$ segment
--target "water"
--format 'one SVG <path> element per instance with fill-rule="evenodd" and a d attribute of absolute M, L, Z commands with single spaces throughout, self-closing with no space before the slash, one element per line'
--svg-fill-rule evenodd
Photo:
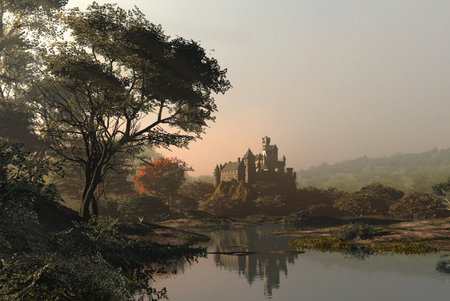
<path fill-rule="evenodd" d="M 211 254 L 191 264 L 185 264 L 177 268 L 177 274 L 157 276 L 154 286 L 159 289 L 167 287 L 169 300 L 177 301 L 202 300 L 263 300 L 267 299 L 280 300 L 384 300 L 415 300 L 419 301 L 450 300 L 450 274 L 443 274 L 435 269 L 439 261 L 450 260 L 450 252 L 426 255 L 378 255 L 359 257 L 337 253 L 307 252 L 303 254 L 282 254 L 273 252 L 289 250 L 286 243 L 292 239 L 271 235 L 271 232 L 282 231 L 283 227 L 276 225 L 267 225 L 236 230 L 218 231 L 207 233 L 213 239 L 205 245 L 209 251 L 230 251 L 239 250 L 254 251 L 258 253 L 247 256 L 238 256 L 218 254 Z"/>

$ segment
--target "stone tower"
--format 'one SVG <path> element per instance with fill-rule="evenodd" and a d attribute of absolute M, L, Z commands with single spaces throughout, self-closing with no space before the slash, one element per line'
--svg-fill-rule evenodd
<path fill-rule="evenodd" d="M 262 138 L 262 147 L 263 151 L 265 151 L 267 146 L 271 145 L 270 144 L 270 137 L 266 136 Z"/>
<path fill-rule="evenodd" d="M 248 150 L 243 157 L 242 160 L 245 166 L 245 182 L 249 184 L 254 184 L 256 181 L 256 174 L 255 157 L 249 148 Z"/>
<path fill-rule="evenodd" d="M 214 170 L 214 187 L 217 187 L 220 183 L 221 175 L 220 170 L 218 165 L 217 164 Z"/>

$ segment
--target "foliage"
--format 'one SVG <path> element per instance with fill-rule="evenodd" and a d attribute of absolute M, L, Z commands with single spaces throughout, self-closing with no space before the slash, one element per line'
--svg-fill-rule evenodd
<path fill-rule="evenodd" d="M 105 209 L 108 206 L 105 206 L 110 200 L 123 199 L 128 197 L 136 193 L 134 184 L 132 181 L 135 171 L 135 166 L 130 162 L 131 160 L 125 154 L 121 154 L 116 162 L 122 162 L 107 174 L 102 183 L 99 184 L 96 192 L 95 197 L 101 210 Z M 54 183 L 58 191 L 60 191 L 66 205 L 72 208 L 76 208 L 79 207 L 79 199 L 82 194 L 84 185 L 83 180 L 83 171 L 80 167 L 69 162 L 65 162 L 63 169 L 64 173 L 63 176 L 56 174 L 51 174 L 48 180 Z"/>
<path fill-rule="evenodd" d="M 434 253 L 438 251 L 438 250 L 429 246 L 423 242 L 401 241 L 399 242 L 388 242 L 390 243 L 376 242 L 370 244 L 370 249 L 371 249 L 378 254 L 388 253 L 388 252 L 396 254 L 421 254 Z"/>
<path fill-rule="evenodd" d="M 235 181 L 229 182 L 221 182 L 216 188 L 214 192 L 211 197 L 213 198 L 218 196 L 231 198 L 232 199 L 238 199 L 244 202 L 248 202 L 256 199 L 257 195 L 256 191 L 254 190 L 252 186 L 242 181 L 239 182 Z"/>
<path fill-rule="evenodd" d="M 73 228 L 50 237 L 46 243 L 46 249 L 39 252 L 30 252 L 15 256 L 2 262 L 0 273 L 0 291 L 5 300 L 103 300 L 128 300 L 137 292 L 159 299 L 165 295 L 165 290 L 157 291 L 149 286 L 153 271 L 147 267 L 152 263 L 164 264 L 181 259 L 190 261 L 199 255 L 204 255 L 204 250 L 200 248 L 191 248 L 187 246 L 166 246 L 147 241 L 139 241 L 127 239 L 123 233 L 127 231 L 110 218 L 109 219 L 91 220 L 87 223 L 77 224 Z"/>
<path fill-rule="evenodd" d="M 226 78 L 226 70 L 220 68 L 216 60 L 207 56 L 204 50 L 198 43 L 180 38 L 171 39 L 163 33 L 161 27 L 150 23 L 137 8 L 130 11 L 125 11 L 112 4 L 99 5 L 94 2 L 84 13 L 74 8 L 64 15 L 64 29 L 72 34 L 73 42 L 57 40 L 49 50 L 45 60 L 47 78 L 35 86 L 30 97 L 37 103 L 40 131 L 55 154 L 79 165 L 83 169 L 84 185 L 81 199 L 80 214 L 86 220 L 98 214 L 95 193 L 108 172 L 117 165 L 117 155 L 123 153 L 137 154 L 144 145 L 165 147 L 174 146 L 185 147 L 191 141 L 200 137 L 208 121 L 213 121 L 216 108 L 212 95 L 216 93 L 224 93 L 231 87 Z"/>
<path fill-rule="evenodd" d="M 41 76 L 40 70 L 41 64 L 38 53 L 40 48 L 58 34 L 55 25 L 57 21 L 54 17 L 67 2 L 67 0 L 0 0 L 0 142 L 17 143 L 22 143 L 26 149 L 35 152 L 34 165 L 38 167 L 44 159 L 45 147 L 35 130 L 34 112 L 32 106 L 23 97 L 32 82 Z"/>
<path fill-rule="evenodd" d="M 295 198 L 296 202 L 290 202 L 290 209 L 294 211 L 301 210 L 311 206 L 324 205 L 332 205 L 334 201 L 342 196 L 343 192 L 340 191 L 333 187 L 325 189 L 318 188 L 309 186 L 311 187 L 306 187 L 298 189 Z"/>
<path fill-rule="evenodd" d="M 340 198 L 334 202 L 333 206 L 344 212 L 345 212 L 354 216 L 360 216 L 364 215 L 373 214 L 374 212 L 371 206 L 370 197 L 366 194 L 362 192 L 354 192 L 356 193 L 347 192 Z"/>
<path fill-rule="evenodd" d="M 200 208 L 205 211 L 216 216 L 223 217 L 244 217 L 254 213 L 255 207 L 253 201 L 244 201 L 243 199 L 239 199 L 227 198 L 219 196 L 216 196 L 209 199 L 205 202 L 201 204 Z"/>
<path fill-rule="evenodd" d="M 43 242 L 46 238 L 38 234 L 39 226 L 39 219 L 36 210 L 36 206 L 44 202 L 53 202 L 59 200 L 59 197 L 54 186 L 45 184 L 44 177 L 50 169 L 55 169 L 59 166 L 48 164 L 44 165 L 39 169 L 35 169 L 33 164 L 30 160 L 29 153 L 24 151 L 20 145 L 16 145 L 0 144 L 0 252 L 24 252 L 38 250 L 42 247 Z"/>
<path fill-rule="evenodd" d="M 294 247 L 301 251 L 306 250 L 315 250 L 323 252 L 341 252 L 354 255 L 361 256 L 375 254 L 393 253 L 394 254 L 425 254 L 439 251 L 437 249 L 433 248 L 422 242 L 400 241 L 402 242 L 375 242 L 367 246 L 359 245 L 341 239 L 334 236 L 325 236 L 327 237 L 302 238 L 289 243 L 289 247 Z"/>
<path fill-rule="evenodd" d="M 188 210 L 196 210 L 200 202 L 204 202 L 211 196 L 215 189 L 213 184 L 208 182 L 198 180 L 191 182 L 187 182 L 181 186 L 180 190 L 181 194 L 180 198 L 184 198 L 183 199 L 182 203 L 187 201 L 191 203 Z"/>
<path fill-rule="evenodd" d="M 325 252 L 350 251 L 353 247 L 351 243 L 347 242 L 336 237 L 328 236 L 327 237 L 307 238 L 298 239 L 288 245 L 291 247 L 294 247 L 301 251 L 306 250 L 315 250 Z"/>
<path fill-rule="evenodd" d="M 214 186 L 212 183 L 206 182 L 199 180 L 194 181 L 187 181 L 180 187 L 179 191 L 180 193 L 175 197 L 175 201 L 174 206 L 179 209 L 184 210 L 190 211 L 194 211 L 198 209 L 200 203 L 206 202 L 210 197 L 214 191 Z"/>
<path fill-rule="evenodd" d="M 311 217 L 310 213 L 308 209 L 304 209 L 290 214 L 284 218 L 283 219 L 283 223 L 289 225 L 293 225 L 298 228 L 300 228 L 306 226 L 311 218 Z"/>
<path fill-rule="evenodd" d="M 20 145 L 12 145 L 1 143 L 0 146 L 0 202 L 3 203 L 7 201 L 19 200 L 25 203 L 36 202 L 43 200 L 56 200 L 58 196 L 54 185 L 45 185 L 44 176 L 52 169 L 58 169 L 58 164 L 52 164 L 48 163 L 42 166 L 38 169 L 34 168 L 33 163 L 29 158 L 29 152 L 23 151 Z"/>
<path fill-rule="evenodd" d="M 199 205 L 199 201 L 193 198 L 186 196 L 182 194 L 183 195 L 178 196 L 175 201 L 174 203 L 174 207 L 181 210 L 186 211 L 195 211 L 197 210 Z"/>
<path fill-rule="evenodd" d="M 77 300 L 126 300 L 132 296 L 127 288 L 127 279 L 118 268 L 114 268 L 104 260 L 99 253 L 92 256 L 75 254 L 69 257 L 56 254 L 43 256 L 21 256 L 4 263 L 0 275 L 1 293 L 5 300 Z"/>
<path fill-rule="evenodd" d="M 307 208 L 310 213 L 311 217 L 340 217 L 345 216 L 345 213 L 334 207 L 330 205 L 323 204 L 319 204 L 317 205 L 312 205 Z"/>
<path fill-rule="evenodd" d="M 46 166 L 40 169 L 31 169 L 27 153 L 22 151 L 19 146 L 2 144 L 0 148 L 0 255 L 2 259 L 0 266 L 0 293 L 3 300 L 126 300 L 138 291 L 157 298 L 163 296 L 165 291 L 159 292 L 148 286 L 153 271 L 147 268 L 153 261 L 162 264 L 180 259 L 189 260 L 204 254 L 204 249 L 185 246 L 168 246 L 146 241 L 129 240 L 124 234 L 129 232 L 124 226 L 111 219 L 91 220 L 86 223 L 77 223 L 69 229 L 58 233 L 51 229 L 52 235 L 44 231 L 43 223 L 59 220 L 60 216 L 67 217 L 66 212 L 53 201 L 59 199 L 53 185 L 45 185 L 44 178 L 46 174 L 54 166 Z M 43 204 L 56 204 L 53 207 Z M 51 212 L 39 212 L 51 209 Z"/>
<path fill-rule="evenodd" d="M 59 9 L 67 3 L 67 0 L 0 0 L 0 101 L 12 97 L 23 91 L 24 87 L 28 85 L 33 78 L 37 76 L 36 71 L 36 65 L 38 61 L 32 50 L 43 42 L 43 38 L 52 33 L 53 26 L 55 21 L 52 17 Z"/>
<path fill-rule="evenodd" d="M 380 235 L 380 231 L 374 227 L 367 224 L 349 224 L 341 227 L 332 234 L 333 236 L 345 241 L 355 240 L 353 239 L 360 240 L 369 239 L 374 237 Z"/>
<path fill-rule="evenodd" d="M 441 182 L 445 182 L 450 172 L 450 149 L 433 150 L 417 154 L 407 154 L 399 153 L 389 157 L 371 158 L 363 157 L 352 160 L 344 161 L 331 165 L 325 163 L 321 165 L 297 172 L 300 183 L 305 186 L 313 186 L 321 188 L 326 188 L 332 186 L 349 191 L 355 191 L 360 189 L 364 186 L 373 183 L 379 183 L 406 192 L 420 191 L 430 193 L 432 184 Z"/>
<path fill-rule="evenodd" d="M 168 206 L 159 197 L 147 195 L 143 195 L 137 195 L 131 196 L 124 201 L 119 203 L 118 206 L 119 217 L 121 220 L 137 222 L 141 217 L 145 221 L 149 222 L 171 213 Z"/>
<path fill-rule="evenodd" d="M 161 158 L 159 159 L 153 159 L 152 164 L 141 167 L 134 178 L 134 184 L 138 187 L 140 195 L 141 194 L 150 192 L 165 200 L 168 204 L 172 204 L 173 200 L 176 195 L 180 194 L 179 189 L 186 179 L 185 176 L 186 171 L 192 170 L 185 162 L 176 158 Z"/>
<path fill-rule="evenodd" d="M 400 199 L 404 196 L 403 192 L 391 187 L 377 183 L 367 185 L 361 188 L 360 192 L 364 194 L 368 197 L 370 204 L 371 210 L 374 214 L 381 215 L 385 215 L 388 213 L 389 207 Z"/>
<path fill-rule="evenodd" d="M 333 206 L 338 209 L 354 216 L 371 215 L 387 215 L 390 206 L 399 200 L 404 194 L 403 192 L 381 184 L 371 184 L 361 188 L 358 192 L 347 192 L 341 195 L 341 197 L 334 202 Z"/>
<path fill-rule="evenodd" d="M 257 213 L 264 214 L 271 216 L 277 216 L 286 214 L 288 212 L 287 207 L 287 197 L 280 195 L 267 195 L 265 196 L 260 196 L 254 201 L 256 207 Z"/>
<path fill-rule="evenodd" d="M 307 209 L 304 209 L 293 213 L 283 218 L 283 223 L 287 225 L 291 225 L 297 228 L 301 228 L 303 229 L 307 228 L 328 227 L 340 226 L 343 222 L 339 219 L 334 217 L 326 216 L 312 216 L 311 212 L 312 207 Z"/>
<path fill-rule="evenodd" d="M 217 216 L 246 216 L 255 213 L 255 206 L 254 201 L 257 196 L 257 194 L 252 186 L 242 181 L 238 182 L 234 180 L 229 182 L 221 182 L 216 188 L 211 197 L 200 205 L 200 209 Z"/>
<path fill-rule="evenodd" d="M 450 202 L 448 198 L 448 194 L 450 193 L 450 177 L 448 177 L 446 182 L 443 182 L 435 184 L 432 186 L 433 194 L 434 192 L 437 196 L 442 197 L 446 206 L 450 206 Z"/>
<path fill-rule="evenodd" d="M 408 193 L 401 199 L 390 207 L 389 212 L 390 215 L 398 217 L 405 219 L 423 219 L 436 217 L 438 210 L 442 208 L 442 204 L 434 197 L 432 195 L 418 192 Z"/>

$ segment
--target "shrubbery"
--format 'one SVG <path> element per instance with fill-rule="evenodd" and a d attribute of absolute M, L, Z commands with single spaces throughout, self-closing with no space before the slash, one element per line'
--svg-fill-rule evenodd
<path fill-rule="evenodd" d="M 28 160 L 27 154 L 22 152 L 19 147 L 14 146 L 0 145 L 0 255 L 2 259 L 0 263 L 0 294 L 3 300 L 125 300 L 130 298 L 137 292 L 158 298 L 163 296 L 165 291 L 158 292 L 148 286 L 153 272 L 147 268 L 153 261 L 162 264 L 181 259 L 190 260 L 197 256 L 206 254 L 204 249 L 185 246 L 166 246 L 143 240 L 139 241 L 128 239 L 125 235 L 126 231 L 113 219 L 97 219 L 82 223 L 76 223 L 64 231 L 58 233 L 51 220 L 67 219 L 70 215 L 66 213 L 62 207 L 54 202 L 58 196 L 52 185 L 46 185 L 43 180 L 48 168 L 30 169 L 31 164 Z M 151 197 L 143 197 L 138 200 L 129 200 L 133 204 L 145 201 L 150 212 L 153 206 L 158 209 L 147 214 L 164 212 L 168 207 L 157 206 L 161 201 Z M 131 205 L 127 210 L 132 214 L 136 214 Z M 72 221 L 64 220 L 64 227 Z M 139 211 L 138 214 L 148 213 Z"/>
<path fill-rule="evenodd" d="M 440 208 L 442 208 L 442 203 L 436 199 L 433 195 L 417 192 L 407 194 L 400 200 L 392 205 L 389 210 L 389 214 L 395 216 L 405 219 L 423 219 L 436 217 L 437 214 Z"/>
<path fill-rule="evenodd" d="M 203 210 L 217 216 L 247 216 L 253 214 L 255 211 L 255 205 L 253 201 L 256 199 L 257 195 L 251 185 L 241 182 L 231 181 L 233 182 L 221 182 L 216 188 L 216 189 L 209 199 L 203 202 L 200 207 Z"/>
<path fill-rule="evenodd" d="M 369 239 L 374 237 L 380 235 L 380 231 L 374 227 L 366 224 L 350 224 L 342 226 L 338 231 L 337 229 L 333 234 L 333 236 L 345 241 L 355 240 L 353 239 L 360 240 Z"/>
<path fill-rule="evenodd" d="M 277 216 L 284 215 L 288 213 L 287 202 L 287 197 L 282 195 L 267 195 L 258 197 L 255 201 L 256 213 L 263 214 L 271 216 Z"/>

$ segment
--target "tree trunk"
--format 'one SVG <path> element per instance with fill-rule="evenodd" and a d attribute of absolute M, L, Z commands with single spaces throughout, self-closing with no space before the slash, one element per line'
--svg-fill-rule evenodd
<path fill-rule="evenodd" d="M 102 177 L 100 173 L 101 168 L 98 168 L 94 173 L 94 175 L 90 176 L 86 175 L 85 186 L 83 191 L 81 203 L 80 207 L 80 211 L 79 213 L 83 221 L 88 221 L 92 217 L 98 217 L 98 208 L 97 201 L 94 194 L 97 187 L 101 182 Z M 89 172 L 85 173 L 89 175 Z"/>

